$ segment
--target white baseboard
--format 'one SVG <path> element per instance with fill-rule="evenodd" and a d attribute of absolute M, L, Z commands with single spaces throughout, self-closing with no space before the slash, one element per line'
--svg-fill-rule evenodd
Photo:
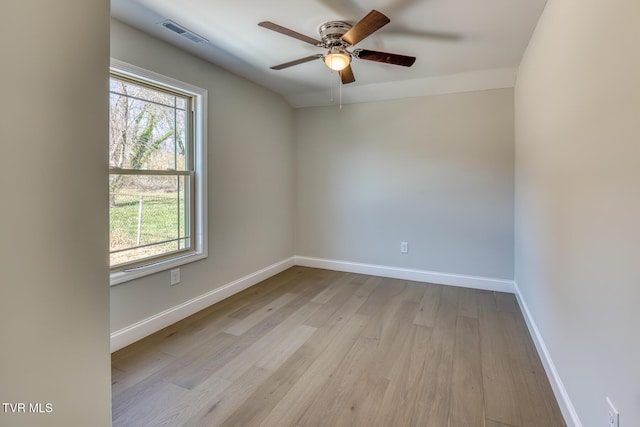
<path fill-rule="evenodd" d="M 295 256 L 295 265 L 297 265 L 363 274 L 415 281 L 486 290 L 514 293 L 514 282 L 510 280 L 499 279 L 465 275 L 445 273 L 386 266 L 351 262 L 301 256 Z"/>
<path fill-rule="evenodd" d="M 559 374 L 556 369 L 550 354 L 541 335 L 516 282 L 514 282 L 514 287 L 516 298 L 521 309 L 529 331 L 550 382 L 552 388 L 568 427 L 582 427 L 582 424 L 572 403 L 561 379 Z"/>
<path fill-rule="evenodd" d="M 183 303 L 131 325 L 111 333 L 111 352 L 114 352 L 195 313 L 256 284 L 295 265 L 295 258 L 291 257 L 243 277 Z"/>

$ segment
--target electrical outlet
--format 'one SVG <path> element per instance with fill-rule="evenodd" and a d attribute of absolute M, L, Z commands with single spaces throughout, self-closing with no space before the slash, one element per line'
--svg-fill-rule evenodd
<path fill-rule="evenodd" d="M 607 420 L 608 422 L 607 427 L 619 427 L 619 414 L 618 412 L 611 401 L 609 397 L 606 398 L 607 406 Z"/>
<path fill-rule="evenodd" d="M 180 283 L 180 270 L 181 269 L 177 268 L 170 271 L 170 284 L 171 286 L 176 285 Z"/>
<path fill-rule="evenodd" d="M 400 248 L 400 252 L 405 254 L 408 253 L 408 242 L 401 242 Z"/>

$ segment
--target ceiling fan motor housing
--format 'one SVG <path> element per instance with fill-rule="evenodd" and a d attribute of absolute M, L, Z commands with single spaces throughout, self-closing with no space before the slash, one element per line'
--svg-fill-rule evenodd
<path fill-rule="evenodd" d="M 353 26 L 347 23 L 339 21 L 331 21 L 321 25 L 319 29 L 319 33 L 321 37 L 324 47 L 330 48 L 336 46 L 349 46 L 341 37 Z"/>

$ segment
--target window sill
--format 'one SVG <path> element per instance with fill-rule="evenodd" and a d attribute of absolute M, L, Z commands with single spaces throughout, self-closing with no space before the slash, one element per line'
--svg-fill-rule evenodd
<path fill-rule="evenodd" d="M 114 272 L 110 274 L 110 286 L 116 285 L 164 271 L 206 258 L 208 254 L 201 252 L 196 252 L 145 266 L 139 267 L 129 270 Z"/>

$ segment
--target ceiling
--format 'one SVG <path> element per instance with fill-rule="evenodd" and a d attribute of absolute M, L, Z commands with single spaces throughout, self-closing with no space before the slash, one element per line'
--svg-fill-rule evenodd
<path fill-rule="evenodd" d="M 258 26 L 257 22 L 270 21 L 317 39 L 319 26 L 325 22 L 338 20 L 354 24 L 371 10 L 376 9 L 388 16 L 391 22 L 355 46 L 417 57 L 415 64 L 409 68 L 356 59 L 351 63 L 357 82 L 342 86 L 342 101 L 346 103 L 514 86 L 517 66 L 547 0 L 265 0 L 111 0 L 111 14 L 115 18 L 281 94 L 294 107 L 326 105 L 338 102 L 340 85 L 337 73 L 330 71 L 320 59 L 278 71 L 268 67 L 323 52 L 322 49 Z M 193 32 L 207 39 L 208 43 L 194 43 L 160 25 L 165 19 L 170 19 Z"/>

